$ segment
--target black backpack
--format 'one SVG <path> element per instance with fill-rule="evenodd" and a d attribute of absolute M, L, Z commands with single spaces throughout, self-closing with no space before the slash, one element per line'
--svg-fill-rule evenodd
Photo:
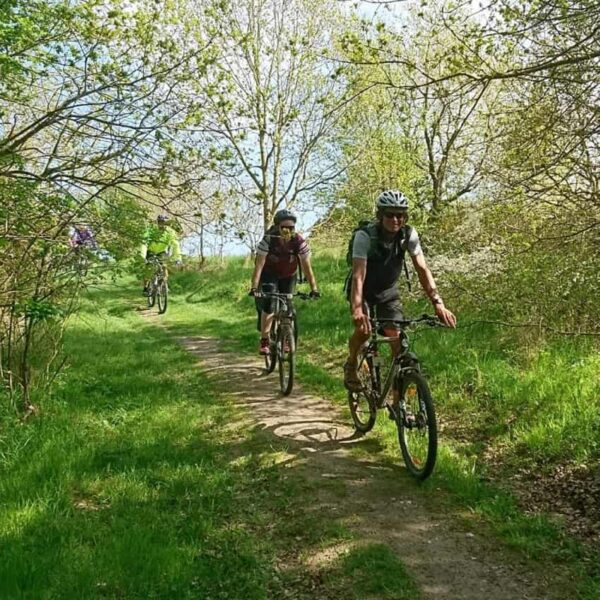
<path fill-rule="evenodd" d="M 370 238 L 370 244 L 368 254 L 368 258 L 376 255 L 380 250 L 380 240 L 376 222 L 368 220 L 361 220 L 358 225 L 352 232 L 347 248 L 346 259 L 349 271 L 345 279 L 343 290 L 348 301 L 350 299 L 350 295 L 352 279 L 352 255 L 355 236 L 358 231 L 364 231 L 368 233 Z M 405 225 L 396 237 L 394 250 L 390 257 L 397 256 L 402 263 L 406 278 L 408 290 L 411 291 L 411 284 L 405 257 L 406 247 L 412 231 L 412 229 L 409 225 Z"/>

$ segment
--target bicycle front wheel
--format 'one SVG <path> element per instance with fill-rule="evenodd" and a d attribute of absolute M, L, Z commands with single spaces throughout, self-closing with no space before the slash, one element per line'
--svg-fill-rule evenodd
<path fill-rule="evenodd" d="M 402 375 L 399 380 L 400 398 L 400 409 L 396 420 L 400 448 L 407 468 L 413 477 L 419 480 L 425 480 L 432 472 L 436 461 L 437 451 L 437 429 L 435 412 L 433 402 L 427 381 L 420 373 L 410 372 Z"/>
<path fill-rule="evenodd" d="M 293 323 L 280 327 L 277 342 L 277 352 L 279 368 L 279 377 L 281 391 L 285 397 L 290 394 L 293 388 L 295 369 L 295 340 Z"/>
<path fill-rule="evenodd" d="M 159 283 L 158 289 L 157 296 L 156 296 L 158 304 L 158 313 L 163 314 L 166 312 L 168 303 L 168 286 L 167 282 L 163 280 Z"/>
<path fill-rule="evenodd" d="M 275 324 L 278 322 L 274 322 L 269 335 L 269 353 L 264 356 L 265 364 L 265 368 L 268 375 L 273 372 L 277 364 L 277 336 L 278 326 Z"/>
<path fill-rule="evenodd" d="M 351 414 L 356 430 L 363 433 L 369 432 L 374 426 L 376 419 L 377 409 L 374 400 L 374 392 L 376 389 L 376 377 L 375 368 L 371 357 L 361 354 L 359 357 L 358 375 L 361 382 L 361 391 L 357 392 L 353 391 L 348 391 L 348 401 Z"/>

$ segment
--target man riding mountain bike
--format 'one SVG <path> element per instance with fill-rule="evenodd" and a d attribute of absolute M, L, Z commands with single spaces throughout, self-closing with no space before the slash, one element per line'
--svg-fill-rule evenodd
<path fill-rule="evenodd" d="M 175 231 L 168 224 L 170 218 L 166 215 L 162 214 L 157 216 L 156 223 L 150 223 L 143 236 L 143 243 L 141 249 L 141 254 L 147 265 L 153 257 L 157 257 L 161 262 L 170 257 L 177 264 L 181 264 L 181 251 L 178 237 Z M 143 294 L 147 296 L 148 290 L 148 283 L 151 276 L 150 270 L 147 266 L 144 273 Z"/>
<path fill-rule="evenodd" d="M 349 355 L 344 367 L 344 386 L 351 391 L 360 391 L 361 384 L 357 371 L 357 356 L 362 345 L 368 340 L 371 329 L 369 318 L 364 309 L 364 303 L 368 305 L 370 315 L 384 322 L 384 334 L 389 337 L 398 337 L 399 331 L 393 322 L 403 318 L 398 282 L 404 267 L 404 257 L 408 251 L 422 287 L 433 305 L 436 314 L 442 323 L 449 327 L 456 327 L 456 317 L 445 305 L 438 291 L 432 274 L 425 260 L 416 229 L 407 225 L 409 203 L 405 195 L 396 189 L 381 192 L 376 201 L 376 219 L 355 231 L 351 251 L 352 269 L 348 282 L 348 294 L 354 330 L 349 340 Z M 395 355 L 400 351 L 399 342 L 394 342 L 391 347 Z M 394 390 L 396 402 L 398 392 Z"/>
<path fill-rule="evenodd" d="M 315 298 L 320 296 L 310 261 L 310 250 L 306 241 L 295 230 L 297 218 L 293 213 L 286 209 L 275 212 L 273 224 L 267 231 L 257 247 L 255 265 L 251 281 L 251 289 L 249 294 L 259 296 L 261 292 L 276 292 L 286 294 L 290 294 L 294 292 L 296 281 L 296 272 L 299 264 L 311 288 L 310 296 Z M 263 355 L 269 355 L 269 334 L 273 320 L 273 312 L 272 303 L 269 298 L 263 298 L 257 302 L 257 308 L 260 312 L 260 325 L 261 335 L 259 353 Z"/>

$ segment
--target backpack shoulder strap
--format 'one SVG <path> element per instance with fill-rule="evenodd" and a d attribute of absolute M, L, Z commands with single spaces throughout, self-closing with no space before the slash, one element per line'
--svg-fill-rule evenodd
<path fill-rule="evenodd" d="M 369 256 L 370 256 L 377 251 L 379 242 L 379 232 L 377 224 L 375 221 L 365 221 L 360 229 L 368 233 L 370 240 L 369 252 Z"/>
<path fill-rule="evenodd" d="M 405 225 L 402 230 L 400 245 L 403 251 L 405 251 L 408 247 L 408 243 L 413 230 L 413 228 L 409 225 Z"/>
<path fill-rule="evenodd" d="M 265 233 L 265 237 L 268 243 L 269 249 L 269 254 L 273 251 L 277 242 L 276 230 L 275 226 L 270 226 Z"/>
<path fill-rule="evenodd" d="M 412 288 L 407 262 L 405 258 L 409 240 L 412 233 L 413 228 L 408 224 L 403 227 L 403 237 L 400 243 L 401 259 L 403 264 L 402 267 L 404 271 L 406 282 L 409 292 L 413 289 Z"/>

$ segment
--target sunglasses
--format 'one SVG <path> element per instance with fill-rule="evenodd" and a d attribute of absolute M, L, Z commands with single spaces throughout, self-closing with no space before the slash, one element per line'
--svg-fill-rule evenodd
<path fill-rule="evenodd" d="M 295 227 L 293 226 L 280 226 L 281 230 L 286 230 L 291 232 L 295 231 Z"/>
<path fill-rule="evenodd" d="M 384 211 L 383 216 L 389 219 L 393 219 L 395 218 L 399 220 L 403 219 L 408 217 L 408 213 L 404 212 L 385 212 Z"/>

